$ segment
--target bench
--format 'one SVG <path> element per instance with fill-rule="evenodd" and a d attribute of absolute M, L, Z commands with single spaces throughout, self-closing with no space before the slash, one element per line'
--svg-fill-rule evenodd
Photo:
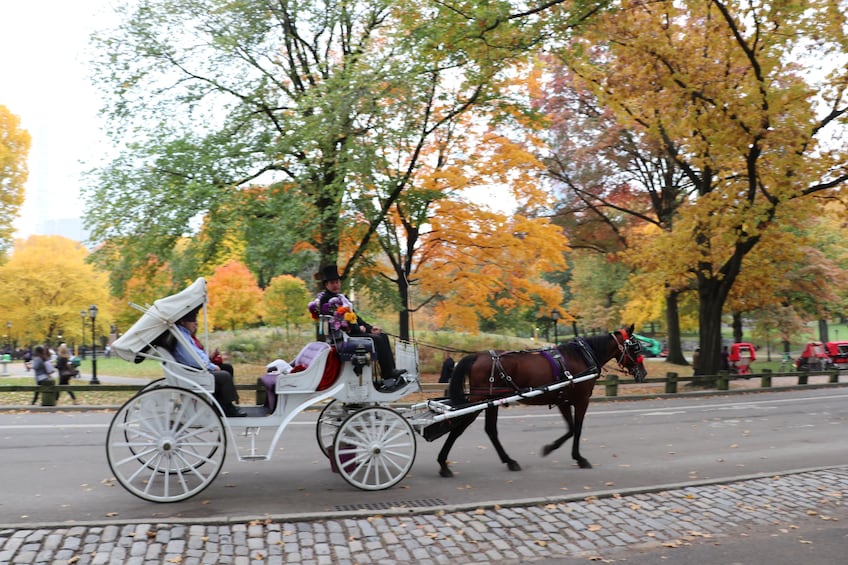
<path fill-rule="evenodd" d="M 276 394 L 311 393 L 328 388 L 338 378 L 339 364 L 335 352 L 327 342 L 310 342 L 298 354 L 292 362 L 292 372 L 280 374 L 272 373 L 266 373 L 261 379 L 266 389 L 266 403 L 269 411 L 273 412 L 276 406 Z"/>

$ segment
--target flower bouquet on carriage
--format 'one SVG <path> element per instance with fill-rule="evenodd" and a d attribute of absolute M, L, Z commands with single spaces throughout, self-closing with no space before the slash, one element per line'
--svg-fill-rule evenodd
<path fill-rule="evenodd" d="M 349 303 L 339 296 L 335 296 L 322 305 L 320 302 L 320 295 L 308 304 L 308 308 L 313 319 L 317 321 L 326 321 L 327 325 L 326 332 L 335 339 L 342 338 L 341 332 L 345 332 L 349 333 L 350 328 L 355 327 L 358 318 Z M 320 333 L 325 333 L 324 328 L 322 327 Z"/>

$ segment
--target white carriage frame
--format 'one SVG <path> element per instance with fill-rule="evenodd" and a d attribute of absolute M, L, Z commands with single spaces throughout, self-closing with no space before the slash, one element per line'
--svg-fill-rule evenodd
<path fill-rule="evenodd" d="M 129 361 L 157 360 L 163 367 L 164 380 L 153 382 L 122 406 L 114 418 L 107 437 L 107 457 L 119 483 L 136 495 L 155 502 L 171 502 L 192 497 L 213 481 L 222 467 L 227 445 L 232 445 L 239 461 L 271 459 L 286 427 L 300 412 L 317 403 L 330 400 L 318 420 L 317 435 L 320 448 L 347 482 L 364 490 L 381 490 L 400 482 L 412 465 L 416 451 L 413 427 L 398 412 L 381 404 L 392 402 L 420 388 L 417 347 L 406 341 L 395 342 L 397 367 L 406 370 L 406 382 L 397 389 L 378 390 L 373 380 L 373 362 L 354 368 L 352 363 L 341 361 L 339 377 L 324 390 L 318 390 L 332 346 L 325 342 L 307 343 L 292 364 L 309 362 L 301 372 L 276 375 L 275 406 L 270 414 L 263 406 L 250 406 L 248 417 L 222 417 L 223 411 L 214 396 L 214 376 L 208 371 L 177 362 L 162 336 L 168 334 L 184 346 L 199 367 L 205 364 L 176 324 L 180 318 L 206 304 L 206 282 L 201 277 L 185 290 L 144 307 L 133 305 L 144 314 L 111 348 L 118 356 Z M 261 429 L 274 428 L 272 437 L 259 439 Z M 197 428 L 204 438 L 195 440 L 191 429 Z M 128 464 L 136 466 L 125 472 L 121 467 Z M 158 492 L 149 484 L 160 483 Z M 162 486 L 175 480 L 174 487 Z M 205 465 L 209 472 L 197 470 Z"/>

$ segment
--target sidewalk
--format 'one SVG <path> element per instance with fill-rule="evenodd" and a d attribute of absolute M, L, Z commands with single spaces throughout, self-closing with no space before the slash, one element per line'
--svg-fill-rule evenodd
<path fill-rule="evenodd" d="M 710 561 L 778 565 L 785 563 L 828 564 L 844 549 L 845 527 L 837 522 L 848 520 L 848 467 L 829 469 L 808 470 L 780 476 L 758 477 L 726 484 L 680 485 L 662 489 L 623 493 L 596 493 L 583 499 L 537 500 L 459 507 L 390 510 L 379 514 L 368 512 L 228 518 L 147 523 L 80 524 L 65 526 L 37 524 L 0 530 L 0 563 L 101 564 L 253 564 L 346 565 L 380 563 L 498 564 L 611 562 L 645 556 L 644 562 L 691 563 L 685 558 L 689 548 L 721 545 L 723 554 L 733 553 L 733 557 Z M 803 534 L 824 526 L 831 529 L 816 535 L 824 540 L 815 546 Z M 798 561 L 787 548 L 803 555 L 803 561 Z"/>

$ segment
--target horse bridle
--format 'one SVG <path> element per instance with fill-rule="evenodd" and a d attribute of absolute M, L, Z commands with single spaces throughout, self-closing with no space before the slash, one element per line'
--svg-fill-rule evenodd
<path fill-rule="evenodd" d="M 642 351 L 642 347 L 638 340 L 631 337 L 624 338 L 616 331 L 611 333 L 618 347 L 620 354 L 617 360 L 618 366 L 628 373 L 632 372 L 624 364 L 624 360 L 631 360 L 634 366 L 638 366 L 639 362 L 639 358 Z"/>

